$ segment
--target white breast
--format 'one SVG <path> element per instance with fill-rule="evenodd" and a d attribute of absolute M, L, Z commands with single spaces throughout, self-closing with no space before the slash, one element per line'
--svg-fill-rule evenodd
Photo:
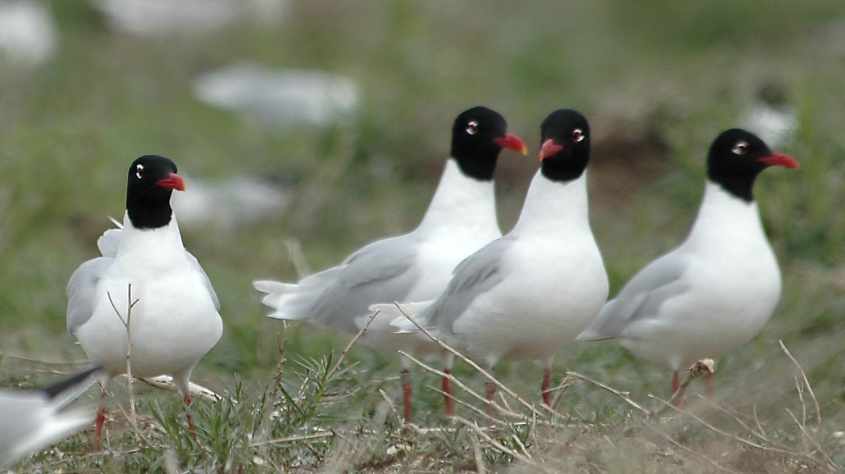
<path fill-rule="evenodd" d="M 641 357 L 666 364 L 675 370 L 685 368 L 701 358 L 715 358 L 744 344 L 757 335 L 771 316 L 780 299 L 781 289 L 781 275 L 775 256 L 764 234 L 756 204 L 743 201 L 727 193 L 717 186 L 709 183 L 701 210 L 688 239 L 674 254 L 689 263 L 682 279 L 688 290 L 668 301 L 660 308 L 660 314 L 634 323 L 626 331 L 623 344 Z"/>
<path fill-rule="evenodd" d="M 131 309 L 132 355 L 133 372 L 142 377 L 177 373 L 192 368 L 217 342 L 222 334 L 222 322 L 201 274 L 189 263 L 174 220 L 170 229 L 139 231 L 125 228 L 122 243 L 114 262 L 98 285 L 93 315 L 88 321 L 77 329 L 76 337 L 91 360 L 104 366 L 110 373 L 124 372 L 127 346 L 126 328 L 123 323 L 129 313 L 129 286 L 131 285 L 132 301 L 138 301 Z M 175 239 L 179 239 L 179 245 L 171 245 Z"/>

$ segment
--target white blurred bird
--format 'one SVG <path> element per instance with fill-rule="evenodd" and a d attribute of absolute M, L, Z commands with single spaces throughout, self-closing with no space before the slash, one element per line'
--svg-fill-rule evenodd
<path fill-rule="evenodd" d="M 92 0 L 92 5 L 103 12 L 113 29 L 142 37 L 160 37 L 206 33 L 221 29 L 241 20 L 250 20 L 254 23 L 265 24 L 277 23 L 283 16 L 288 0 L 181 0 L 177 1 L 163 0 Z"/>
<path fill-rule="evenodd" d="M 0 467 L 8 466 L 25 456 L 36 452 L 77 432 L 94 419 L 94 411 L 85 409 L 68 409 L 67 406 L 75 400 L 96 382 L 96 373 L 101 369 L 92 368 L 75 375 L 61 382 L 41 390 L 0 390 Z"/>
<path fill-rule="evenodd" d="M 133 376 L 140 378 L 171 374 L 186 404 L 191 405 L 189 379 L 192 371 L 203 356 L 213 348 L 223 334 L 217 296 L 206 274 L 195 257 L 185 250 L 176 220 L 170 205 L 172 190 L 184 190 L 184 183 L 172 161 L 164 157 L 149 155 L 139 158 L 131 164 L 128 175 L 126 213 L 122 228 L 107 231 L 97 242 L 103 256 L 83 263 L 73 274 L 68 284 L 67 326 L 93 363 L 101 365 L 109 377 L 126 372 L 128 342 L 127 327 L 131 330 L 131 367 Z M 96 438 L 98 445 L 105 418 L 105 408 L 101 405 L 97 420 Z"/>
<path fill-rule="evenodd" d="M 236 176 L 220 180 L 205 180 L 191 177 L 191 192 L 180 196 L 173 204 L 174 211 L 179 217 L 179 223 L 187 228 L 199 226 L 211 226 L 217 229 L 228 230 L 237 230 L 242 225 L 256 222 L 271 215 L 281 215 L 288 203 L 288 195 L 285 189 L 266 180 L 250 176 Z"/>
<path fill-rule="evenodd" d="M 580 336 L 579 340 L 619 339 L 622 345 L 638 356 L 673 369 L 672 392 L 677 392 L 680 386 L 679 371 L 704 358 L 715 358 L 746 343 L 759 333 L 774 311 L 781 295 L 781 275 L 775 256 L 767 240 L 752 191 L 754 179 L 769 166 L 799 167 L 792 157 L 773 152 L 758 136 L 740 129 L 730 129 L 720 134 L 711 145 L 708 157 L 708 177 L 700 210 L 686 241 L 673 251 L 655 260 L 635 275 Z"/>
<path fill-rule="evenodd" d="M 420 324 L 491 368 L 502 358 L 541 360 L 545 363 L 541 393 L 545 403 L 550 404 L 550 381 L 553 356 L 564 344 L 571 343 L 606 302 L 608 282 L 601 255 L 590 228 L 586 170 L 590 156 L 590 130 L 587 120 L 577 111 L 563 109 L 551 113 L 541 124 L 541 168 L 534 176 L 518 221 L 511 231 L 467 258 L 456 268 L 445 292 L 430 304 L 416 303 L 408 313 L 414 313 Z M 416 329 L 394 305 L 377 305 L 373 308 L 397 318 L 391 323 L 405 332 Z M 496 385 L 487 383 L 486 398 L 492 401 Z M 452 360 L 447 356 L 445 365 L 450 368 Z"/>
<path fill-rule="evenodd" d="M 742 126 L 756 134 L 771 147 L 780 147 L 789 143 L 793 138 L 798 125 L 796 110 L 788 103 L 786 94 L 781 86 L 771 83 L 760 88 L 755 101 L 745 114 L 742 120 Z"/>
<path fill-rule="evenodd" d="M 14 0 L 10 1 L 0 1 L 0 56 L 5 56 L 14 62 L 32 66 L 40 64 L 51 58 L 56 48 L 57 36 L 52 18 L 48 10 L 39 2 L 28 0 Z"/>
<path fill-rule="evenodd" d="M 228 66 L 202 75 L 195 80 L 193 90 L 196 98 L 207 104 L 253 117 L 268 125 L 289 126 L 302 124 L 319 126 L 328 124 L 352 113 L 357 107 L 359 100 L 359 91 L 356 83 L 349 78 L 314 70 L 272 69 L 254 64 L 242 63 Z"/>
<path fill-rule="evenodd" d="M 264 294 L 263 303 L 271 308 L 270 318 L 294 320 L 304 319 L 346 332 L 355 333 L 368 321 L 368 306 L 381 302 L 429 299 L 443 291 L 455 266 L 465 257 L 501 235 L 497 220 L 494 189 L 494 172 L 500 151 L 505 148 L 525 153 L 525 145 L 519 137 L 508 133 L 505 119 L 499 113 L 484 107 L 474 107 L 460 114 L 453 123 L 451 153 L 437 189 L 419 226 L 410 233 L 373 242 L 347 257 L 341 264 L 308 277 L 295 284 L 256 280 L 255 289 Z M 372 322 L 362 342 L 373 347 L 392 352 L 399 348 L 424 350 L 431 342 L 394 334 L 389 325 L 391 319 L 379 316 Z M 411 415 L 411 389 L 407 361 L 403 360 L 404 415 L 407 420 Z"/>

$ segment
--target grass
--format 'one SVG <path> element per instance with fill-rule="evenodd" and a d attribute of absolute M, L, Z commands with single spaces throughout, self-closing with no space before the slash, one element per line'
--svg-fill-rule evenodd
<path fill-rule="evenodd" d="M 227 395 L 225 402 L 196 402 L 197 441 L 187 436 L 180 399 L 150 389 L 139 393 L 140 431 L 131 430 L 118 409 L 126 400 L 122 385 L 116 383 L 109 452 L 91 453 L 84 433 L 20 464 L 20 471 L 168 471 L 169 467 L 227 472 L 293 470 L 470 470 L 537 469 L 511 451 L 553 470 L 631 472 L 718 471 L 719 467 L 742 472 L 825 472 L 825 460 L 813 440 L 839 465 L 845 465 L 843 337 L 845 217 L 839 206 L 845 197 L 845 109 L 839 106 L 845 61 L 839 42 L 844 13 L 838 1 L 781 2 L 764 9 L 750 0 L 710 2 L 700 5 L 652 0 L 630 4 L 607 0 L 580 3 L 442 2 L 397 1 L 355 6 L 323 1 L 296 1 L 276 29 L 235 26 L 215 35 L 147 41 L 109 32 L 102 17 L 81 2 L 50 2 L 61 29 L 61 54 L 39 70 L 0 69 L 0 309 L 0 383 L 5 386 L 37 386 L 83 357 L 64 330 L 64 285 L 76 265 L 96 254 L 95 239 L 122 210 L 125 166 L 138 155 L 157 152 L 172 157 L 189 176 L 217 178 L 241 174 L 282 176 L 292 184 L 294 200 L 288 212 L 235 231 L 186 227 L 184 241 L 205 265 L 223 302 L 224 338 L 195 372 L 194 380 Z M 761 82 L 783 82 L 799 114 L 799 131 L 787 150 L 802 162 L 799 172 L 766 172 L 755 191 L 784 276 L 784 295 L 777 313 L 758 338 L 718 363 L 718 404 L 737 413 L 729 416 L 701 401 L 690 410 L 732 437 L 714 431 L 684 413 L 642 417 L 619 397 L 569 376 L 550 426 L 525 425 L 509 418 L 495 433 L 442 420 L 436 378 L 415 369 L 416 423 L 429 431 L 404 431 L 391 405 L 398 402 L 397 357 L 354 347 L 336 372 L 329 374 L 348 339 L 305 327 L 283 328 L 265 318 L 248 282 L 253 275 L 295 279 L 296 271 L 282 241 L 297 238 L 314 270 L 330 265 L 371 239 L 408 230 L 418 221 L 448 149 L 449 121 L 466 106 L 482 102 L 506 114 L 511 128 L 536 146 L 538 123 L 554 107 L 576 107 L 587 115 L 597 136 L 591 183 L 593 225 L 615 292 L 638 268 L 682 240 L 700 198 L 704 151 L 717 131 L 735 125 Z M 270 129 L 198 103 L 190 96 L 190 80 L 198 73 L 238 59 L 280 66 L 322 69 L 352 76 L 363 90 L 363 104 L 353 119 L 325 128 Z M 623 391 L 652 411 L 661 404 L 646 395 L 668 397 L 668 373 L 636 360 L 611 343 L 563 348 L 556 369 L 559 380 L 570 369 Z M 514 223 L 534 163 L 503 156 L 497 178 L 503 229 Z M 539 367 L 505 364 L 495 375 L 531 402 L 538 402 Z M 805 369 L 822 409 L 822 423 L 816 424 L 806 387 L 797 393 L 794 366 L 777 343 L 782 339 Z M 788 445 L 793 456 L 754 448 L 734 438 L 757 439 L 735 419 L 755 427 L 754 412 L 773 446 Z M 459 364 L 457 376 L 478 391 L 484 378 Z M 482 418 L 464 407 L 458 413 L 469 420 Z M 279 338 L 284 339 L 284 364 L 279 364 Z"/>

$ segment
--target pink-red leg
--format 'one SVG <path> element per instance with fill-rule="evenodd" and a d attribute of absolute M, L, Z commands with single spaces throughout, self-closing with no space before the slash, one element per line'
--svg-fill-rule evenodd
<path fill-rule="evenodd" d="M 191 411 L 192 399 L 190 392 L 186 392 L 184 396 L 183 400 L 186 406 L 186 419 L 189 432 L 194 440 L 196 441 L 197 437 Z"/>
<path fill-rule="evenodd" d="M 675 406 L 679 408 L 683 407 L 684 398 L 684 394 L 682 393 L 682 389 L 680 380 L 680 376 L 678 371 L 674 371 L 672 379 L 672 395 L 674 407 Z"/>
<path fill-rule="evenodd" d="M 488 414 L 493 414 L 493 407 L 492 402 L 494 401 L 497 389 L 496 383 L 491 382 L 485 382 L 485 398 L 488 402 L 486 410 Z"/>
<path fill-rule="evenodd" d="M 107 418 L 107 409 L 105 405 L 107 394 L 105 385 L 101 385 L 101 396 L 95 419 L 95 428 L 94 451 L 100 451 L 102 444 L 102 434 Z"/>
<path fill-rule="evenodd" d="M 403 415 L 405 423 L 410 423 L 412 418 L 412 388 L 410 370 L 408 369 L 402 369 L 400 377 L 401 378 L 403 398 Z"/>
<path fill-rule="evenodd" d="M 444 401 L 445 413 L 448 418 L 454 416 L 454 402 L 453 395 L 450 377 L 452 372 L 450 368 L 445 368 L 443 371 L 447 376 L 442 377 L 442 390 L 444 393 Z"/>
<path fill-rule="evenodd" d="M 542 398 L 545 405 L 551 407 L 551 394 L 550 390 L 551 386 L 551 369 L 547 367 L 544 369 L 542 382 L 541 389 Z"/>
<path fill-rule="evenodd" d="M 704 374 L 704 378 L 706 389 L 706 393 L 707 397 L 711 399 L 715 398 L 715 386 L 714 373 L 708 372 Z"/>
<path fill-rule="evenodd" d="M 106 421 L 107 415 L 107 411 L 105 406 L 99 406 L 96 414 L 95 425 L 95 429 L 94 450 L 98 452 L 101 448 L 102 432 Z"/>

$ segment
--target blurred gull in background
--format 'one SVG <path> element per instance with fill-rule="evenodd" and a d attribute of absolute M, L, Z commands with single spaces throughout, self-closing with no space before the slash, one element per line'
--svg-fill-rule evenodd
<path fill-rule="evenodd" d="M 23 0 L 4 1 L 0 0 L 0 54 L 3 58 L 27 65 L 38 65 L 49 59 L 53 54 L 56 48 L 56 32 L 51 16 L 43 5 L 35 1 Z"/>
<path fill-rule="evenodd" d="M 284 188 L 269 180 L 248 176 L 237 176 L 224 180 L 218 181 L 190 179 L 189 184 L 191 192 L 180 196 L 173 204 L 174 210 L 179 216 L 179 222 L 187 227 L 210 225 L 228 230 L 234 229 L 238 224 L 255 222 L 267 216 L 278 216 L 287 205 L 289 200 Z"/>
<path fill-rule="evenodd" d="M 113 29 L 138 36 L 159 37 L 174 34 L 190 34 L 203 33 L 223 28 L 240 20 L 247 20 L 258 23 L 271 24 L 282 17 L 287 1 L 285 0 L 93 0 L 92 4 L 104 13 Z"/>
<path fill-rule="evenodd" d="M 742 120 L 742 125 L 756 134 L 772 147 L 782 147 L 792 141 L 798 124 L 797 116 L 794 109 L 789 102 L 784 86 L 769 82 L 758 89 L 754 104 L 747 110 Z"/>
<path fill-rule="evenodd" d="M 359 90 L 357 84 L 348 78 L 314 70 L 272 69 L 254 64 L 242 63 L 228 66 L 201 76 L 194 81 L 194 93 L 198 100 L 210 105 L 256 117 L 267 125 L 325 125 L 353 111 L 359 103 Z"/>

